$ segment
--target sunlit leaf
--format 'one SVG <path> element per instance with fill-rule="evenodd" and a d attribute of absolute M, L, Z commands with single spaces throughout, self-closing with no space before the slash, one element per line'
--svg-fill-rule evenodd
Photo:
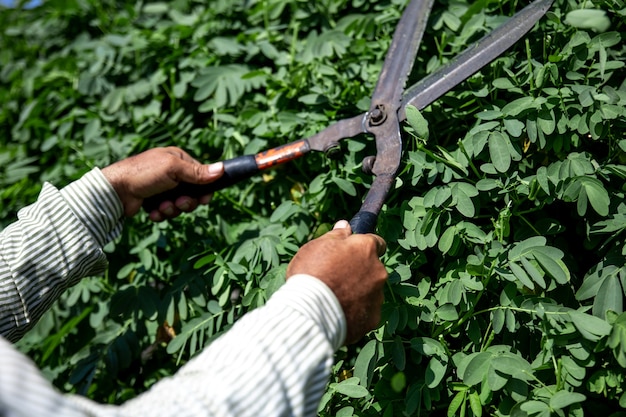
<path fill-rule="evenodd" d="M 597 32 L 605 32 L 610 26 L 610 20 L 606 15 L 605 11 L 597 9 L 580 9 L 571 11 L 566 15 L 565 22 L 566 23 L 575 27 L 583 29 L 591 29 Z"/>
<path fill-rule="evenodd" d="M 511 156 L 508 145 L 508 138 L 499 132 L 492 132 L 489 136 L 488 142 L 491 161 L 498 172 L 506 172 L 509 168 L 511 164 Z"/>

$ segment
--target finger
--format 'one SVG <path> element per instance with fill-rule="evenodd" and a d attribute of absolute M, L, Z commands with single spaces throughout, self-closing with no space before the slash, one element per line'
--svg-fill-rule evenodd
<path fill-rule="evenodd" d="M 149 213 L 149 217 L 151 221 L 156 222 L 161 222 L 165 220 L 165 219 L 162 215 L 158 210 L 154 210 Z"/>
<path fill-rule="evenodd" d="M 200 164 L 200 162 L 194 158 L 192 156 L 182 149 L 174 146 L 170 146 L 165 148 L 166 152 L 176 156 L 179 158 L 188 162 Z"/>
<path fill-rule="evenodd" d="M 178 216 L 181 212 L 175 205 L 173 202 L 169 201 L 162 201 L 158 208 L 159 215 L 160 214 L 163 219 L 167 219 L 172 218 Z"/>
<path fill-rule="evenodd" d="M 385 240 L 381 237 L 375 234 L 369 234 L 366 236 L 368 236 L 374 239 L 374 243 L 376 246 L 376 251 L 378 256 L 381 257 L 386 251 L 386 244 Z"/>
<path fill-rule="evenodd" d="M 176 162 L 173 169 L 175 177 L 179 181 L 197 184 L 209 183 L 217 179 L 223 175 L 224 171 L 224 167 L 223 162 L 217 162 L 212 164 L 206 165 L 195 162 L 186 161 L 181 159 Z"/>
<path fill-rule="evenodd" d="M 210 203 L 212 199 L 213 195 L 214 194 L 210 194 L 200 197 L 199 203 L 202 205 L 206 205 Z"/>
<path fill-rule="evenodd" d="M 176 200 L 175 205 L 178 209 L 184 212 L 190 212 L 196 209 L 198 205 L 198 200 L 187 196 L 183 196 L 181 197 L 180 197 Z"/>
<path fill-rule="evenodd" d="M 348 224 L 347 227 L 341 227 L 342 225 L 341 223 L 339 228 L 335 226 L 332 230 L 319 237 L 318 239 L 344 239 L 352 235 L 351 227 Z"/>
<path fill-rule="evenodd" d="M 348 221 L 344 220 L 339 220 L 338 223 L 337 221 L 333 227 L 333 230 L 337 229 L 341 229 L 350 228 L 350 225 Z"/>
<path fill-rule="evenodd" d="M 162 213 L 166 218 L 167 219 L 171 219 L 176 217 L 180 215 L 181 213 L 181 211 L 175 207 L 171 210 L 166 211 L 168 212 Z"/>

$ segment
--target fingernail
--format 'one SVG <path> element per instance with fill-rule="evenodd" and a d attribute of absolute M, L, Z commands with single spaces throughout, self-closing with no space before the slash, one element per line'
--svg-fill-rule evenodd
<path fill-rule="evenodd" d="M 200 204 L 206 205 L 210 203 L 212 199 L 213 195 L 211 194 L 201 197 L 200 202 Z"/>
<path fill-rule="evenodd" d="M 341 220 L 334 224 L 333 230 L 338 229 L 344 229 L 348 227 L 349 225 L 348 221 L 344 220 Z"/>
<path fill-rule="evenodd" d="M 162 210 L 165 215 L 168 216 L 173 216 L 174 214 L 174 210 L 172 206 L 169 206 Z"/>
<path fill-rule="evenodd" d="M 218 162 L 210 164 L 209 164 L 207 168 L 210 175 L 216 175 L 222 173 L 223 169 L 223 162 Z"/>
<path fill-rule="evenodd" d="M 186 200 L 184 200 L 178 204 L 178 208 L 183 211 L 188 211 L 192 208 L 191 207 L 190 201 L 189 201 L 185 199 Z"/>

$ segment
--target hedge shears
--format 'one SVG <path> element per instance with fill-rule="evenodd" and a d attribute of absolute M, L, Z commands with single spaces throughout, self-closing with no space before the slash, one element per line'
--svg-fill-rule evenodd
<path fill-rule="evenodd" d="M 327 152 L 337 148 L 341 140 L 364 134 L 374 135 L 377 155 L 363 159 L 363 168 L 375 176 L 358 212 L 350 222 L 353 233 L 371 233 L 375 230 L 379 213 L 392 186 L 401 162 L 402 146 L 400 123 L 406 119 L 405 108 L 410 105 L 420 110 L 426 107 L 500 55 L 525 35 L 550 8 L 554 0 L 536 0 L 517 13 L 500 26 L 465 50 L 439 69 L 405 90 L 405 85 L 414 63 L 428 20 L 434 0 L 411 0 L 398 23 L 388 51 L 367 112 L 356 116 L 338 121 L 311 137 L 289 143 L 252 155 L 245 155 L 224 161 L 224 175 L 215 182 L 206 185 L 180 184 L 174 189 L 146 200 L 143 207 L 148 211 L 156 209 L 162 201 L 172 201 L 181 196 L 199 197 L 222 189 L 249 178 L 261 171 L 301 157 L 311 151 Z"/>

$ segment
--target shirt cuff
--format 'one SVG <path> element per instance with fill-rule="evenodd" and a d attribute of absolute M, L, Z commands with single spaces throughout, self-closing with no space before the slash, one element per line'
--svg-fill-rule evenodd
<path fill-rule="evenodd" d="M 78 180 L 73 182 L 62 189 L 61 194 L 68 203 L 72 211 L 85 226 L 98 244 L 102 247 L 120 235 L 122 229 L 123 207 L 118 195 L 99 169 L 94 168 Z"/>
<path fill-rule="evenodd" d="M 339 302 L 332 290 L 318 278 L 305 274 L 298 274 L 289 278 L 285 284 L 269 299 L 268 304 L 275 302 L 284 304 L 315 321 L 327 338 L 335 351 L 344 344 L 347 330 L 345 315 Z"/>

